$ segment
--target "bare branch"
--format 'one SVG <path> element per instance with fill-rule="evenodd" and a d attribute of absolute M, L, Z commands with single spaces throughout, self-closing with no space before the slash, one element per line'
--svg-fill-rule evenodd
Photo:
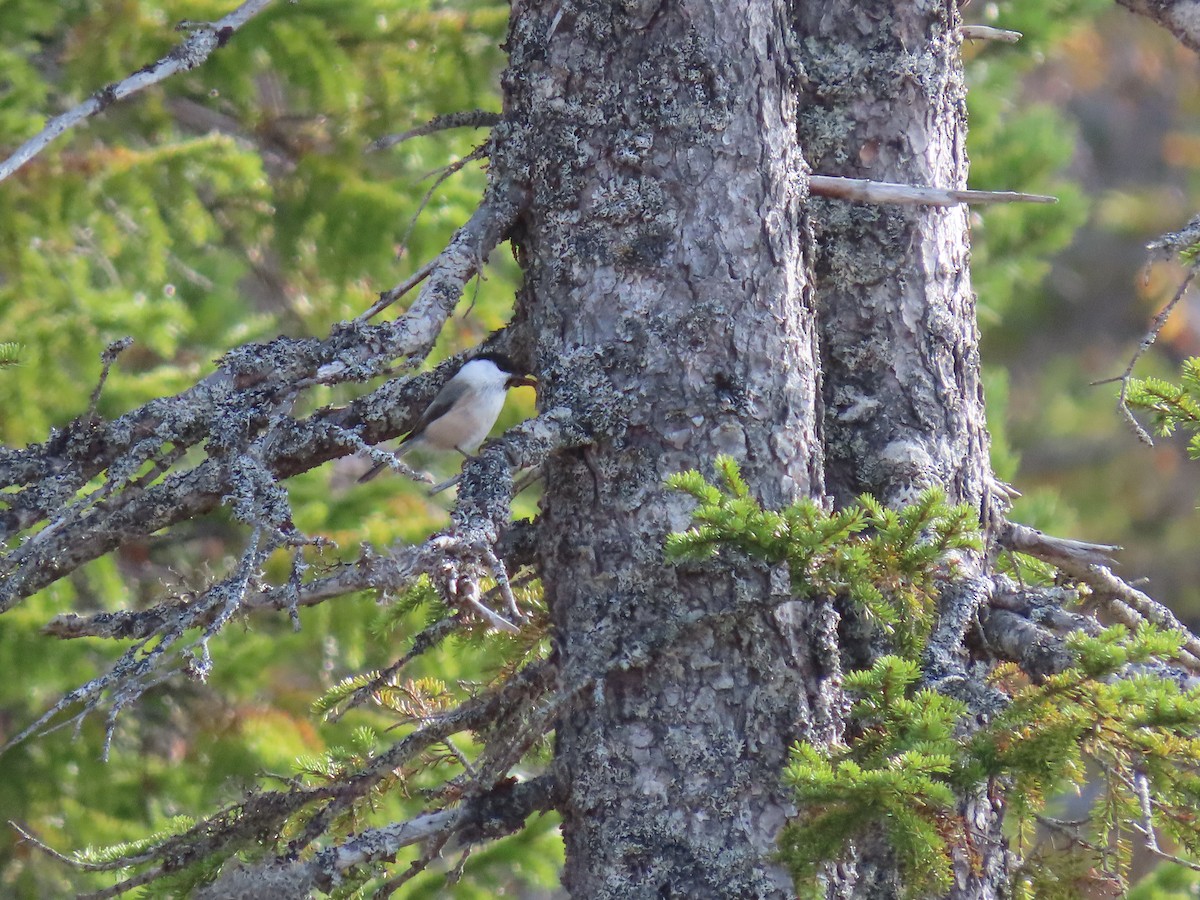
<path fill-rule="evenodd" d="M 399 433 L 378 426 L 393 419 L 393 407 L 378 405 L 378 392 L 344 410 L 323 410 L 299 424 L 278 413 L 307 386 L 373 378 L 398 356 L 427 354 L 465 285 L 491 248 L 504 237 L 519 208 L 521 192 L 490 190 L 489 196 L 430 269 L 431 278 L 406 315 L 377 327 L 361 321 L 337 325 L 325 341 L 283 339 L 241 347 L 226 355 L 220 370 L 176 397 L 154 401 L 106 426 L 87 416 L 42 444 L 15 451 L 0 447 L 0 487 L 29 486 L 3 495 L 8 509 L 0 514 L 0 538 L 8 538 L 43 519 L 51 520 L 38 534 L 0 559 L 0 575 L 5 576 L 0 598 L 0 611 L 138 534 L 147 534 L 215 508 L 239 484 L 239 457 L 215 454 L 192 469 L 116 494 L 148 462 L 154 461 L 154 478 L 162 472 L 161 460 L 181 458 L 183 449 L 206 441 L 210 448 L 233 444 L 257 433 L 261 450 L 254 467 L 263 477 L 252 478 L 266 494 L 272 490 L 265 476 L 285 477 Z M 88 483 L 107 468 L 109 476 L 99 489 L 87 490 Z"/>
<path fill-rule="evenodd" d="M 152 882 L 167 873 L 166 865 L 159 865 L 146 870 L 121 882 L 114 886 L 96 891 L 78 895 L 76 900 L 104 900 L 124 894 L 136 888 Z"/>
<path fill-rule="evenodd" d="M 105 891 L 104 896 L 115 896 L 169 871 L 176 871 L 202 859 L 208 859 L 246 843 L 260 845 L 265 836 L 277 835 L 282 824 L 302 809 L 317 804 L 326 804 L 313 818 L 320 821 L 323 813 L 339 810 L 368 794 L 379 782 L 423 752 L 457 733 L 492 727 L 499 736 L 513 733 L 535 702 L 554 687 L 557 671 L 551 663 L 540 661 L 529 665 L 500 685 L 470 699 L 401 739 L 357 772 L 339 782 L 311 787 L 299 785 L 288 790 L 253 794 L 179 834 L 133 856 L 100 864 L 103 869 L 116 870 L 160 859 L 168 865 L 157 866 Z M 508 832 L 488 830 L 496 825 L 497 816 L 488 814 L 488 801 L 484 798 L 474 814 L 458 822 L 458 830 L 464 843 L 484 839 Z M 288 845 L 294 859 L 311 841 L 302 837 Z M 552 794 L 550 782 L 538 781 L 542 789 Z M 304 896 L 300 894 L 267 892 L 271 896 Z"/>
<path fill-rule="evenodd" d="M 133 339 L 129 337 L 125 337 L 109 344 L 101 356 L 102 368 L 101 374 L 97 384 L 91 396 L 87 415 L 89 419 L 95 415 L 95 411 L 112 366 L 121 353 L 132 345 Z"/>
<path fill-rule="evenodd" d="M 1092 384 L 1098 385 L 1119 381 L 1121 385 L 1119 393 L 1117 407 L 1122 417 L 1142 443 L 1152 446 L 1153 441 L 1149 434 L 1137 421 L 1127 403 L 1128 392 L 1133 370 L 1140 359 L 1156 340 L 1170 315 L 1200 270 L 1200 262 L 1191 267 L 1172 298 L 1155 317 L 1148 332 L 1143 338 L 1123 373 L 1115 378 L 1100 380 Z"/>
<path fill-rule="evenodd" d="M 414 288 L 425 280 L 434 270 L 438 261 L 436 257 L 425 263 L 405 281 L 386 292 L 381 293 L 380 299 L 358 318 L 364 321 L 368 320 L 392 303 L 406 295 Z"/>
<path fill-rule="evenodd" d="M 1064 671 L 1076 662 L 1075 656 L 1067 650 L 1064 639 L 1018 614 L 1004 609 L 988 609 L 980 615 L 980 632 L 988 648 L 999 658 L 1014 661 L 1032 678 L 1039 679 Z"/>
<path fill-rule="evenodd" d="M 513 619 L 522 619 L 503 564 L 493 549 L 508 524 L 512 477 L 507 467 L 540 463 L 551 451 L 583 438 L 567 411 L 560 408 L 514 428 L 506 438 L 489 445 L 487 452 L 494 466 L 504 471 L 505 478 L 493 479 L 510 493 L 491 497 L 485 508 L 496 514 L 494 519 L 479 513 L 478 491 L 450 533 L 434 536 L 419 548 L 401 547 L 384 556 L 366 550 L 357 562 L 339 567 L 335 574 L 304 585 L 296 579 L 246 602 L 250 576 L 269 552 L 290 538 L 277 530 L 259 548 L 258 528 L 236 574 L 201 593 L 138 612 L 105 613 L 86 619 L 69 615 L 53 619 L 46 630 L 61 636 L 101 635 L 111 637 L 139 637 L 143 642 L 130 648 L 112 669 L 62 697 L 53 707 L 13 738 L 8 747 L 43 729 L 76 722 L 110 697 L 109 738 L 118 713 L 147 689 L 175 673 L 165 667 L 181 653 L 200 660 L 198 665 L 189 663 L 187 670 L 196 678 L 207 674 L 207 643 L 238 610 L 255 608 L 294 609 L 359 589 L 398 590 L 408 587 L 423 571 L 431 574 L 450 603 L 460 602 L 495 628 L 515 633 L 518 627 L 488 607 L 481 598 L 480 577 L 491 576 Z M 278 485 L 267 477 L 267 483 L 244 490 L 249 496 L 238 503 L 250 505 L 239 514 L 251 521 L 269 522 L 287 513 L 261 511 L 256 504 L 272 504 Z M 200 628 L 200 635 L 180 651 L 175 648 L 187 631 Z M 81 708 L 74 717 L 51 727 L 54 718 L 73 708 Z M 39 568 L 21 570 L 28 581 Z M 270 441 L 255 441 L 256 455 Z M 144 642 L 157 638 L 148 651 Z"/>
<path fill-rule="evenodd" d="M 20 837 L 22 842 L 30 845 L 42 853 L 62 864 L 83 871 L 109 871 L 112 867 L 105 864 L 87 863 L 61 853 L 46 844 L 17 822 L 10 819 L 7 823 Z"/>
<path fill-rule="evenodd" d="M 463 288 L 496 246 L 505 238 L 519 211 L 522 201 L 516 194 L 500 198 L 492 189 L 467 222 L 458 230 L 430 268 L 429 279 L 408 311 L 406 316 L 394 323 L 406 337 L 405 343 L 426 349 L 432 345 L 442 325 L 457 303 Z M 379 300 L 357 318 L 357 322 L 366 322 L 401 297 L 417 282 L 411 280 L 381 294 Z"/>
<path fill-rule="evenodd" d="M 1113 563 L 1112 555 L 1122 549 L 1118 546 L 1085 542 L 1049 536 L 1034 528 L 1006 521 L 998 529 L 998 541 L 1009 550 L 1036 557 L 1067 571 L 1073 571 L 1088 565 L 1109 565 Z"/>
<path fill-rule="evenodd" d="M 82 103 L 49 121 L 42 131 L 23 144 L 10 156 L 0 163 L 0 181 L 6 179 L 39 153 L 54 140 L 71 128 L 101 112 L 113 103 L 180 72 L 197 68 L 217 49 L 225 45 L 234 33 L 269 4 L 272 0 L 247 0 L 237 9 L 213 23 L 187 23 L 182 26 L 192 33 L 164 57 L 118 82 L 103 87 Z"/>
<path fill-rule="evenodd" d="M 1147 244 L 1147 249 L 1150 261 L 1173 258 L 1179 256 L 1183 258 L 1200 246 L 1200 215 L 1192 217 L 1181 230 L 1166 233 Z"/>
<path fill-rule="evenodd" d="M 811 195 L 864 203 L 938 206 L 945 207 L 967 204 L 1023 202 L 1036 203 L 1057 203 L 1057 198 L 1051 196 L 1021 193 L 946 189 L 881 182 L 859 179 L 814 174 L 809 176 L 809 190 Z"/>
<path fill-rule="evenodd" d="M 398 134 L 383 136 L 368 146 L 368 153 L 389 148 L 413 138 L 424 136 L 440 131 L 458 128 L 490 128 L 499 123 L 502 117 L 497 113 L 480 110 L 472 110 L 436 116 L 428 122 Z"/>
<path fill-rule="evenodd" d="M 181 609 L 180 615 L 163 619 L 157 629 L 126 651 L 109 670 L 66 694 L 33 723 L 20 731 L 0 748 L 0 755 L 35 734 L 47 733 L 80 721 L 107 700 L 109 708 L 102 758 L 107 758 L 117 715 L 146 692 L 177 673 L 169 664 L 180 657 L 192 656 L 186 670 L 191 677 L 203 681 L 208 674 L 207 641 L 219 632 L 234 614 L 263 561 L 280 542 L 276 540 L 261 540 L 256 528 L 235 572 L 206 590 L 195 603 Z M 202 618 L 204 622 L 200 635 L 179 650 L 175 649 L 187 632 L 198 627 Z M 78 706 L 78 712 L 54 725 L 49 724 L 61 714 Z"/>
<path fill-rule="evenodd" d="M 1169 609 L 1114 575 L 1106 566 L 1089 566 L 1085 572 L 1072 574 L 1092 589 L 1096 598 L 1107 602 L 1108 607 L 1119 614 L 1121 605 L 1125 606 L 1157 627 L 1178 632 L 1184 636 L 1183 648 L 1186 652 L 1183 661 L 1192 671 L 1200 671 L 1200 640 L 1178 620 Z"/>
<path fill-rule="evenodd" d="M 407 246 L 421 214 L 438 188 L 448 179 L 474 161 L 485 158 L 488 154 L 488 144 L 484 143 L 465 156 L 445 166 L 441 170 L 436 172 L 437 177 L 423 196 L 411 218 L 400 242 L 400 246 Z"/>
<path fill-rule="evenodd" d="M 222 411 L 242 402 L 260 408 L 263 399 L 281 390 L 273 385 L 257 393 L 250 387 L 238 391 L 236 369 L 214 375 L 184 394 L 151 403 L 106 426 L 80 424 L 45 444 L 0 454 L 0 472 L 34 481 L 34 487 L 3 498 L 14 507 L 0 516 L 0 533 L 13 534 L 27 521 L 50 517 L 52 523 L 0 560 L 0 571 L 9 573 L 0 590 L 0 610 L 125 542 L 216 509 L 232 489 L 237 457 L 211 457 L 191 469 L 79 509 L 78 514 L 54 513 L 62 492 L 108 467 L 136 469 L 162 440 L 184 447 L 218 431 Z M 340 409 L 324 409 L 303 420 L 252 418 L 249 426 L 267 428 L 259 465 L 276 478 L 286 478 L 347 453 L 405 432 L 417 416 L 411 410 L 424 408 L 453 369 L 453 360 L 434 371 L 390 383 Z M 318 354 L 308 342 L 288 342 L 299 353 Z M 40 474 L 62 468 L 64 474 L 49 479 Z M 123 446 L 129 459 L 125 460 L 111 448 Z M 135 441 L 134 435 L 149 432 L 153 437 Z M 263 352 L 268 359 L 275 359 L 276 353 Z"/>
<path fill-rule="evenodd" d="M 571 410 L 559 407 L 517 425 L 499 440 L 491 442 L 464 464 L 457 503 L 451 515 L 451 526 L 447 531 L 430 539 L 422 550 L 429 554 L 425 569 L 448 602 L 461 601 L 481 615 L 494 627 L 513 633 L 519 631 L 514 624 L 479 602 L 479 580 L 490 576 L 499 584 L 510 613 L 521 619 L 510 589 L 506 591 L 507 573 L 494 551 L 501 532 L 511 518 L 511 504 L 514 493 L 514 470 L 540 465 L 552 452 L 589 443 L 592 438 Z"/>
<path fill-rule="evenodd" d="M 1162 629 L 1175 631 L 1183 636 L 1185 654 L 1182 662 L 1194 671 L 1200 671 L 1200 639 L 1194 635 L 1164 606 L 1114 575 L 1105 563 L 1112 563 L 1107 554 L 1120 548 L 1049 537 L 1034 529 L 1005 522 L 997 534 L 999 542 L 1010 549 L 1037 557 L 1051 563 L 1076 580 L 1089 586 L 1098 600 L 1104 601 L 1108 609 L 1124 622 L 1133 625 L 1144 619 Z"/>

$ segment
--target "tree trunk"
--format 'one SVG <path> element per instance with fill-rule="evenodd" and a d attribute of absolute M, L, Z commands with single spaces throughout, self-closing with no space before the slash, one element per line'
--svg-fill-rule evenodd
<path fill-rule="evenodd" d="M 952 501 L 982 506 L 990 473 L 974 300 L 970 281 L 967 207 L 871 206 L 814 199 L 811 213 L 818 235 L 817 273 L 824 375 L 827 490 L 840 505 L 867 491 L 890 504 L 902 504 L 925 486 L 943 486 Z M 966 188 L 966 92 L 961 64 L 958 9 L 954 0 L 932 3 L 800 3 L 797 18 L 805 76 L 799 121 L 801 145 L 813 170 L 824 174 L 947 188 Z"/>
<path fill-rule="evenodd" d="M 942 487 L 952 502 L 974 505 L 986 527 L 993 512 L 992 479 L 983 398 L 974 296 L 970 281 L 967 207 L 871 206 L 814 200 L 810 209 L 820 250 L 815 263 L 823 368 L 826 489 L 839 506 L 866 492 L 893 506 L 902 505 L 927 486 Z M 800 101 L 799 138 L 812 169 L 824 174 L 946 188 L 966 188 L 966 90 L 961 63 L 958 4 L 952 0 L 919 3 L 830 3 L 797 5 L 797 28 L 805 77 Z M 1007 894 L 1006 846 L 1000 829 L 1003 811 L 1000 791 L 983 788 L 960 807 L 972 852 L 957 859 L 954 897 L 985 898 Z M 842 868 L 837 894 L 848 897 L 895 896 L 901 886 L 881 844 L 860 846 L 857 862 Z M 960 658 L 962 632 L 975 610 L 953 589 L 943 601 L 938 630 Z M 843 647 L 852 665 L 865 666 L 881 651 L 870 632 L 843 625 Z M 965 659 L 927 659 L 930 680 L 963 667 Z"/>
<path fill-rule="evenodd" d="M 504 138 L 504 152 L 527 161 L 533 202 L 518 237 L 527 273 L 521 311 L 533 326 L 545 408 L 566 403 L 621 434 L 582 457 L 559 459 L 547 468 L 540 555 L 567 680 L 593 683 L 557 729 L 557 763 L 565 782 L 566 886 L 578 898 L 788 896 L 790 881 L 771 861 L 776 835 L 791 807 L 778 777 L 790 742 L 808 731 L 821 683 L 809 650 L 773 612 L 787 593 L 773 595 L 771 573 L 761 568 L 679 570 L 662 565 L 665 535 L 687 525 L 690 501 L 663 488 L 666 476 L 732 453 L 759 499 L 775 506 L 821 491 L 814 326 L 802 229 L 803 169 L 797 141 L 788 3 L 701 2 L 669 4 L 514 4 L 505 100 L 527 128 Z"/>
<path fill-rule="evenodd" d="M 824 604 L 789 604 L 786 574 L 727 559 L 710 568 L 668 568 L 662 564 L 665 535 L 688 524 L 689 501 L 663 489 L 668 474 L 690 468 L 708 469 L 719 452 L 736 456 L 755 495 L 769 507 L 825 493 L 822 428 L 830 429 L 829 487 L 839 502 L 867 489 L 895 504 L 930 483 L 945 485 L 955 499 L 983 505 L 988 473 L 964 212 L 826 208 L 824 321 L 830 379 L 822 409 L 801 148 L 812 142 L 821 160 L 883 160 L 867 176 L 955 186 L 964 182 L 962 86 L 953 3 L 875 15 L 848 1 L 795 10 L 782 0 L 745 5 L 722 0 L 545 4 L 514 0 L 504 84 L 509 123 L 496 132 L 493 178 L 511 178 L 533 198 L 513 241 L 527 276 L 517 314 L 533 333 L 543 408 L 571 406 L 603 437 L 587 454 L 557 458 L 546 467 L 539 556 L 568 688 L 587 687 L 557 728 L 556 764 L 564 786 L 565 883 L 574 897 L 789 897 L 790 880 L 772 861 L 778 830 L 793 809 L 779 779 L 789 743 L 799 737 L 828 741 L 838 734 L 836 616 Z M 884 847 L 873 847 L 832 878 L 830 894 L 887 896 L 900 891 Z M 807 93 L 797 120 L 797 43 L 809 36 Z M 964 896 L 988 896 L 979 886 L 995 873 L 981 879 L 964 870 Z M 915 50 L 919 70 L 900 78 L 903 48 Z M 848 70 L 839 83 L 831 74 L 839 59 Z"/>

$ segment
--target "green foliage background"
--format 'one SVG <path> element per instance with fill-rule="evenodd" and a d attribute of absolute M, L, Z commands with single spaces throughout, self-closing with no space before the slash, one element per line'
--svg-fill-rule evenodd
<path fill-rule="evenodd" d="M 0 339 L 23 345 L 0 379 L 0 440 L 13 447 L 44 439 L 50 429 L 86 411 L 106 344 L 127 335 L 136 341 L 115 366 L 98 406 L 109 417 L 194 383 L 227 347 L 277 334 L 322 335 L 337 321 L 355 315 L 435 253 L 471 212 L 485 182 L 477 163 L 440 186 L 405 244 L 403 238 L 432 179 L 425 176 L 474 150 L 484 133 L 463 130 L 436 135 L 382 153 L 363 153 L 369 141 L 450 111 L 499 108 L 497 83 L 507 4 L 307 0 L 273 5 L 200 68 L 113 108 L 58 143 L 0 187 Z M 435 610 L 412 610 L 404 621 L 379 627 L 385 612 L 365 596 L 303 610 L 298 634 L 286 620 L 262 617 L 232 629 L 211 646 L 216 668 L 207 686 L 174 681 L 121 718 L 110 762 L 99 762 L 103 724 L 93 720 L 17 747 L 0 759 L 0 819 L 21 821 L 55 847 L 70 849 L 137 839 L 165 827 L 178 814 L 201 815 L 237 798 L 246 787 L 298 773 L 298 760 L 351 744 L 354 730 L 368 723 L 381 733 L 396 716 L 362 712 L 330 725 L 310 712 L 314 699 L 344 676 L 391 662 Z M 181 2 L 0 0 L 0 149 L 11 149 L 41 129 L 44 119 L 161 56 L 179 41 L 176 22 L 214 20 L 233 8 L 228 2 Z M 148 606 L 170 585 L 197 585 L 237 555 L 244 535 L 220 516 L 178 533 L 130 546 L 0 619 L 0 742 L 22 728 L 62 694 L 103 670 L 120 649 L 99 641 L 55 642 L 38 631 L 56 612 Z M 380 478 L 361 488 L 336 467 L 292 480 L 297 525 L 338 542 L 325 561 L 356 552 L 359 542 L 415 538 L 443 524 L 446 512 L 397 478 Z M 500 885 L 553 884 L 561 855 L 551 817 L 528 832 L 472 857 L 456 890 L 459 897 L 492 897 Z M 0 832 L 0 895 L 35 898 L 61 896 L 110 878 L 80 876 L 22 846 L 7 827 Z M 496 252 L 471 309 L 455 319 L 442 340 L 441 353 L 468 348 L 507 319 L 518 270 L 505 252 Z M 459 680 L 482 680 L 497 664 L 496 655 L 453 642 L 408 671 L 411 676 L 435 675 L 458 693 Z M 419 810 L 421 802 L 393 794 L 378 815 L 398 819 Z M 531 392 L 518 392 L 502 425 L 531 412 Z M 431 876 L 409 887 L 410 897 L 436 894 L 440 880 Z"/>
<path fill-rule="evenodd" d="M 193 383 L 228 347 L 277 334 L 322 335 L 431 257 L 472 210 L 485 180 L 475 163 L 440 187 L 405 240 L 428 184 L 427 174 L 472 152 L 483 132 L 453 131 L 366 155 L 367 143 L 442 113 L 477 108 L 496 110 L 507 4 L 466 0 L 306 0 L 272 5 L 200 68 L 107 110 L 0 185 L 0 342 L 20 343 L 16 364 L 0 366 L 0 442 L 23 446 L 85 411 L 108 342 L 132 335 L 100 398 L 99 411 L 110 416 Z M 417 608 L 396 623 L 367 596 L 302 610 L 299 633 L 287 621 L 261 617 L 227 631 L 212 647 L 216 668 L 208 685 L 172 682 L 122 717 L 109 763 L 98 761 L 102 724 L 93 720 L 23 745 L 0 758 L 0 818 L 23 821 L 54 847 L 69 849 L 136 839 L 168 826 L 175 815 L 200 815 L 281 774 L 354 742 L 355 728 L 393 724 L 387 713 L 358 712 L 333 725 L 311 714 L 312 700 L 344 677 L 391 662 L 431 613 Z M 970 14 L 1027 34 L 1021 46 L 969 46 L 972 187 L 1054 192 L 1058 206 L 991 208 L 977 217 L 973 272 L 992 360 L 1020 363 L 1024 344 L 1046 322 L 1048 261 L 1096 214 L 1088 195 L 1070 179 L 1079 137 L 1061 107 L 1031 97 L 1029 83 L 1108 26 L 1095 20 L 1109 0 L 1013 0 L 968 8 Z M 235 4 L 202 0 L 0 0 L 0 153 L 39 131 L 45 119 L 160 56 L 179 40 L 177 21 L 218 19 Z M 121 650 L 97 641 L 53 642 L 38 631 L 56 612 L 148 606 L 170 585 L 193 585 L 229 564 L 244 537 L 228 519 L 217 516 L 98 562 L 0 618 L 0 742 L 26 725 L 65 692 L 94 676 Z M 446 512 L 395 477 L 360 486 L 337 464 L 290 482 L 298 526 L 336 541 L 330 561 L 360 544 L 415 538 L 442 524 Z M 490 898 L 502 886 L 553 886 L 562 854 L 549 816 L 528 831 L 471 858 L 455 895 Z M 1040 378 L 1045 400 L 1018 420 L 1026 430 L 1077 428 L 1100 420 L 1119 431 L 1108 394 L 1080 391 L 1079 366 L 1068 361 Z M 505 321 L 519 273 L 508 254 L 496 252 L 483 281 L 442 338 L 440 354 L 468 347 Z M 0 895 L 55 897 L 107 880 L 69 873 L 0 830 Z M 993 365 L 988 373 L 998 473 L 1024 487 L 1006 424 L 1006 397 L 1027 405 L 1028 383 Z M 485 678 L 499 660 L 476 644 L 455 643 L 427 657 L 413 672 L 450 685 Z M 1096 505 L 1094 485 L 1068 502 L 1052 483 L 1029 491 L 1017 514 L 1035 526 L 1072 528 L 1071 502 Z M 419 803 L 393 795 L 378 812 L 382 819 L 412 813 Z M 1118 540 L 1130 521 L 1106 506 L 1104 540 Z M 1107 222 L 1148 224 L 1108 196 Z M 435 872 L 413 884 L 407 896 L 432 896 L 442 888 Z M 502 426 L 530 413 L 532 397 L 510 401 Z"/>

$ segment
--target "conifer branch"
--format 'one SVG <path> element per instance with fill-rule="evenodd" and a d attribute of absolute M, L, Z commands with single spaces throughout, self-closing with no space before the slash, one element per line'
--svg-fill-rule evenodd
<path fill-rule="evenodd" d="M 82 103 L 49 121 L 41 131 L 23 144 L 7 158 L 0 162 L 0 181 L 5 180 L 41 152 L 53 141 L 68 130 L 103 111 L 113 103 L 160 82 L 178 73 L 198 67 L 216 50 L 225 45 L 236 31 L 270 4 L 273 0 L 247 0 L 234 11 L 213 23 L 181 23 L 176 29 L 190 31 L 188 37 L 155 63 L 146 66 L 121 81 L 104 86 Z"/>
<path fill-rule="evenodd" d="M 1057 197 L 1024 193 L 946 189 L 814 174 L 809 176 L 809 190 L 811 195 L 862 203 L 913 205 L 947 207 L 965 204 L 1008 203 L 1017 202 L 1040 203 L 1057 203 Z"/>
<path fill-rule="evenodd" d="M 391 325 L 403 335 L 403 345 L 423 349 L 422 355 L 431 348 L 445 320 L 453 310 L 466 284 L 480 270 L 489 253 L 505 239 L 524 201 L 516 190 L 504 192 L 489 186 L 488 193 L 467 222 L 459 229 L 436 259 L 422 267 L 421 272 L 428 268 L 428 274 L 418 278 L 416 274 L 406 282 L 380 294 L 380 298 L 354 321 L 364 323 L 399 299 L 423 279 L 429 279 L 406 314 Z"/>
<path fill-rule="evenodd" d="M 18 366 L 21 364 L 21 355 L 24 349 L 23 345 L 18 342 L 0 342 L 0 369 Z"/>
<path fill-rule="evenodd" d="M 287 885 L 286 896 L 306 896 L 315 889 L 327 890 L 340 881 L 341 875 L 354 867 L 389 859 L 403 848 L 441 835 L 443 846 L 453 837 L 464 845 L 499 838 L 519 830 L 529 815 L 552 809 L 558 794 L 556 777 L 543 775 L 528 782 L 500 781 L 487 791 L 470 798 L 459 807 L 429 812 L 404 822 L 366 830 L 337 845 L 319 851 L 309 859 L 289 862 L 272 862 L 233 868 L 196 895 L 198 899 L 253 895 L 255 887 L 271 886 L 274 892 Z"/>
<path fill-rule="evenodd" d="M 1093 385 L 1101 385 L 1119 381 L 1120 385 L 1117 406 L 1119 413 L 1138 439 L 1147 446 L 1153 446 L 1153 441 L 1150 435 L 1137 421 L 1128 403 L 1128 397 L 1131 384 L 1133 371 L 1137 363 L 1156 341 L 1172 312 L 1182 298 L 1200 270 L 1200 260 L 1191 266 L 1170 301 L 1161 309 L 1152 322 L 1150 328 L 1135 351 L 1121 376 L 1093 382 Z"/>
<path fill-rule="evenodd" d="M 158 865 L 102 892 L 105 897 L 115 896 L 201 860 L 215 858 L 248 843 L 259 847 L 263 835 L 278 834 L 283 823 L 305 808 L 315 810 L 310 823 L 317 823 L 367 796 L 396 771 L 433 746 L 458 732 L 490 729 L 503 743 L 554 685 L 558 669 L 542 660 L 530 664 L 502 683 L 433 718 L 344 778 L 318 786 L 297 785 L 285 791 L 255 793 L 149 848 L 102 863 L 98 868 L 115 870 L 156 861 L 169 862 L 169 866 Z M 499 778 L 480 793 L 478 803 L 467 802 L 457 810 L 432 811 L 424 815 L 462 814 L 462 818 L 435 820 L 454 823 L 454 830 L 465 844 L 503 835 L 524 807 L 524 799 L 504 805 L 514 797 L 544 797 L 547 804 L 554 802 L 553 781 L 545 775 L 523 787 Z M 400 823 L 370 835 L 360 850 L 377 841 L 391 842 L 403 835 L 427 835 L 423 828 Z M 288 844 L 290 860 L 299 857 L 317 835 L 308 832 Z M 358 858 L 353 838 L 349 855 L 341 855 L 337 846 L 324 851 L 330 864 L 357 858 L 355 865 L 369 860 Z M 290 865 L 283 856 L 254 870 L 265 873 Z M 312 869 L 296 869 L 303 878 L 316 878 L 330 866 L 315 865 Z M 305 896 L 307 892 L 284 892 L 278 896 Z M 541 723 L 545 719 L 535 711 L 532 717 Z M 233 869 L 229 877 L 233 880 L 239 870 Z M 505 809 L 513 810 L 511 816 L 502 815 Z"/>

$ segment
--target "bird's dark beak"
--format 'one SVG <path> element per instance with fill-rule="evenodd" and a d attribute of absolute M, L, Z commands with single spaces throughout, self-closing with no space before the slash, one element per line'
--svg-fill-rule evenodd
<path fill-rule="evenodd" d="M 513 376 L 507 380 L 506 386 L 510 388 L 522 386 L 537 387 L 537 379 L 531 376 Z"/>

